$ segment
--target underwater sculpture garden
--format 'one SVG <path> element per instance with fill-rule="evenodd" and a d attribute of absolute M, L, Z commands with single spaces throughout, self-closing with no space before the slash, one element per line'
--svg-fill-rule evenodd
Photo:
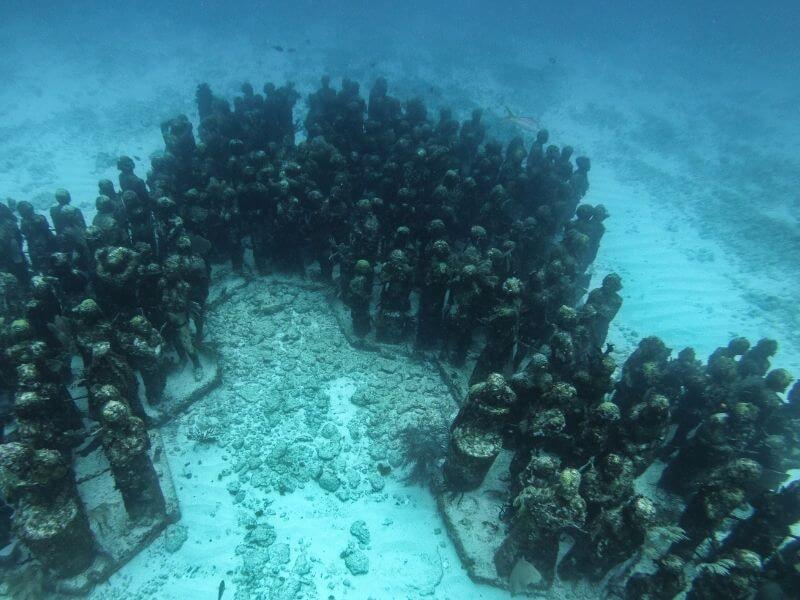
<path fill-rule="evenodd" d="M 605 338 L 621 303 L 621 279 L 611 272 L 597 289 L 587 290 L 608 214 L 602 205 L 581 204 L 589 189 L 590 160 L 551 144 L 546 130 L 538 131 L 532 143 L 516 137 L 504 145 L 487 137 L 480 110 L 461 124 L 446 109 L 432 119 L 422 101 L 393 99 L 381 78 L 363 100 L 357 83 L 345 80 L 338 90 L 324 77 L 319 90 L 309 96 L 303 141 L 296 143 L 295 105 L 299 96 L 292 86 L 266 85 L 262 96 L 246 83 L 231 105 L 202 84 L 197 91 L 198 129 L 183 115 L 162 123 L 164 145 L 143 181 L 128 156 L 118 159 L 119 183 L 100 181 L 96 216 L 89 227 L 65 190 L 56 191 L 50 224 L 26 202 L 0 208 L 3 225 L 3 384 L 13 399 L 0 461 L 7 534 L 20 540 L 4 569 L 45 572 L 43 586 L 64 593 L 83 593 L 112 570 L 75 483 L 74 461 L 89 445 L 101 446 L 128 519 L 156 532 L 175 516 L 161 488 L 170 475 L 156 469 L 150 438 L 170 412 L 164 393 L 175 367 L 202 390 L 214 368 L 213 340 L 205 335 L 213 266 L 245 274 L 259 290 L 282 277 L 304 281 L 329 305 L 352 344 L 370 351 L 413 355 L 441 372 L 445 383 L 429 383 L 438 394 L 453 393 L 460 407 L 452 423 L 420 422 L 403 430 L 397 460 L 377 460 L 366 482 L 379 491 L 382 479 L 404 468 L 435 493 L 468 569 L 477 559 L 454 518 L 503 457 L 501 509 L 493 517 L 497 546 L 485 549 L 477 579 L 529 593 L 574 581 L 631 598 L 747 598 L 758 589 L 789 598 L 797 595 L 797 542 L 784 543 L 800 513 L 800 490 L 794 482 L 781 488 L 796 465 L 799 388 L 785 370 L 770 368 L 777 343 L 736 338 L 702 361 L 688 348 L 674 355 L 658 338 L 645 338 L 619 365 Z M 281 477 L 262 474 L 270 488 L 285 494 L 310 481 L 335 494 L 343 493 L 342 476 L 332 465 L 341 433 L 321 422 L 313 423 L 327 442 L 284 450 Z M 273 314 L 293 300 L 268 303 L 250 290 L 251 320 Z M 354 577 L 364 573 L 363 540 L 357 539 L 342 555 Z M 193 432 L 199 441 L 211 441 L 219 424 L 205 422 Z M 281 352 L 289 352 L 300 336 L 289 327 L 280 337 Z M 254 524 L 252 546 L 267 545 L 270 528 Z M 658 473 L 658 493 L 645 494 L 636 482 Z M 221 289 L 214 303 L 230 302 L 246 290 Z M 275 469 L 254 456 L 255 471 Z M 217 322 L 216 331 L 240 326 Z M 249 368 L 281 369 L 268 363 Z"/>

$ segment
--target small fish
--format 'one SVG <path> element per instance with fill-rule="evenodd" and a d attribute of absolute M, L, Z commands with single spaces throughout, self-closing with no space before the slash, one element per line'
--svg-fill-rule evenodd
<path fill-rule="evenodd" d="M 508 106 L 506 106 L 507 115 L 503 119 L 519 127 L 524 130 L 529 131 L 534 133 L 538 130 L 539 124 L 538 120 L 532 117 L 523 116 L 514 114 Z"/>
<path fill-rule="evenodd" d="M 223 596 L 225 589 L 225 581 L 224 579 L 220 581 L 220 582 L 218 590 L 218 600 L 221 600 Z"/>
<path fill-rule="evenodd" d="M 283 52 L 284 51 L 284 47 L 279 45 L 275 45 L 274 47 L 273 45 L 273 49 L 279 52 Z"/>

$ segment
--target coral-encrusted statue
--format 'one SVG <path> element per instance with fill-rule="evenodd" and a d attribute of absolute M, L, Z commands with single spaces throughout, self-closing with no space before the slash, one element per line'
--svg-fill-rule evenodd
<path fill-rule="evenodd" d="M 53 450 L 37 449 L 14 442 L 0 445 L 0 492 L 15 508 L 13 527 L 22 542 L 28 547 L 35 558 L 58 577 L 70 577 L 79 574 L 91 565 L 96 553 L 94 538 L 75 485 L 74 474 L 59 452 Z"/>
<path fill-rule="evenodd" d="M 156 472 L 148 455 L 149 439 L 143 421 L 132 415 L 127 405 L 117 399 L 107 402 L 102 411 L 103 436 L 102 441 L 105 452 L 110 464 L 116 485 L 122 496 L 128 514 L 133 519 L 158 517 L 164 513 L 165 503 Z"/>

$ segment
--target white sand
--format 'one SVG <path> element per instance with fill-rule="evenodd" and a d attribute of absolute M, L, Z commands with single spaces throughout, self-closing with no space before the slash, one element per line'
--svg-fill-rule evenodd
<path fill-rule="evenodd" d="M 250 597 L 269 588 L 269 598 L 420 598 L 501 598 L 506 594 L 497 589 L 474 585 L 467 577 L 440 521 L 432 495 L 424 488 L 404 484 L 396 431 L 405 424 L 421 420 L 446 424 L 456 407 L 437 375 L 425 366 L 395 362 L 349 348 L 320 294 L 261 281 L 253 283 L 210 316 L 209 333 L 230 344 L 222 351 L 227 375 L 224 384 L 164 431 L 170 465 L 174 473 L 188 539 L 176 553 L 167 552 L 163 536 L 94 594 L 93 598 L 172 597 L 212 597 L 221 579 L 226 581 L 226 594 Z M 363 550 L 369 561 L 369 575 L 351 575 L 339 554 L 355 539 L 349 529 L 356 520 L 364 520 L 372 538 Z M 262 548 L 247 543 L 247 531 L 257 524 L 274 528 L 276 538 Z M 192 424 L 214 424 L 217 440 L 207 445 L 186 439 Z M 266 305 L 283 302 L 290 308 L 255 323 L 247 319 L 259 301 Z M 324 490 L 313 478 L 320 470 L 332 474 L 339 488 L 334 492 Z M 377 463 L 395 466 L 386 478 L 377 472 Z M 247 352 L 230 349 L 236 339 Z M 317 447 L 320 459 L 303 449 Z M 257 369 L 267 361 L 274 369 Z"/>

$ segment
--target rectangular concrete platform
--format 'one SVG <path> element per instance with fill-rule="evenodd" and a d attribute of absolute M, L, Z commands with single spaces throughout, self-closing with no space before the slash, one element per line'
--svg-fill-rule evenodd
<path fill-rule="evenodd" d="M 158 404 L 153 406 L 145 403 L 145 410 L 149 418 L 149 426 L 160 426 L 169 421 L 184 411 L 195 402 L 220 385 L 222 378 L 222 370 L 217 359 L 217 354 L 211 347 L 198 352 L 203 371 L 202 377 L 196 381 L 191 361 L 187 361 L 179 369 L 169 374 L 164 392 L 164 399 Z"/>
<path fill-rule="evenodd" d="M 500 519 L 500 512 L 507 502 L 508 494 L 507 476 L 512 455 L 509 451 L 503 450 L 493 464 L 479 488 L 462 494 L 447 492 L 440 493 L 437 499 L 439 509 L 462 563 L 469 575 L 474 581 L 508 589 L 508 581 L 498 576 L 494 562 L 494 555 L 503 542 L 505 535 L 505 525 Z"/>
<path fill-rule="evenodd" d="M 84 504 L 100 553 L 97 561 L 87 572 L 76 577 L 57 581 L 55 593 L 71 596 L 82 596 L 87 594 L 95 584 L 108 578 L 145 548 L 170 524 L 180 520 L 178 500 L 160 433 L 156 430 L 149 430 L 150 444 L 149 454 L 159 479 L 166 506 L 165 515 L 149 521 L 134 523 L 128 518 L 121 495 L 115 487 L 110 467 L 101 447 L 97 447 L 84 456 L 78 456 L 75 461 L 75 468 L 79 494 Z"/>

